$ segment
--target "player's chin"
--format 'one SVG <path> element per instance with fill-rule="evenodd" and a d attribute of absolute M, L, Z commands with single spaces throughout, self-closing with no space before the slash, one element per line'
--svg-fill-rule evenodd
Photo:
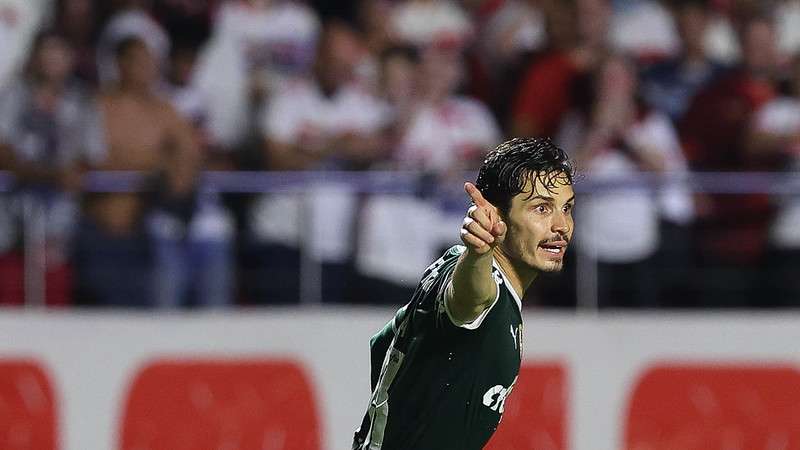
<path fill-rule="evenodd" d="M 540 247 L 539 250 L 540 254 L 536 254 L 534 264 L 530 264 L 541 272 L 544 273 L 557 273 L 563 270 L 564 253 L 562 250 L 560 255 L 556 255 L 549 252 L 543 251 Z"/>
<path fill-rule="evenodd" d="M 540 272 L 547 274 L 555 274 L 561 272 L 563 269 L 563 259 L 558 261 L 548 261 L 543 263 L 539 265 Z"/>
<path fill-rule="evenodd" d="M 529 262 L 529 266 L 535 269 L 539 272 L 543 274 L 557 274 L 563 270 L 563 260 L 554 260 L 550 259 L 544 260 L 537 258 L 535 260 Z"/>

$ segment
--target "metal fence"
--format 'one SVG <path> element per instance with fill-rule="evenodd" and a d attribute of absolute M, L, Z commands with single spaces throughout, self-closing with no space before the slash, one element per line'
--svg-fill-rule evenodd
<path fill-rule="evenodd" d="M 367 195 L 380 194 L 414 195 L 419 192 L 421 180 L 430 179 L 430 175 L 404 171 L 366 171 L 362 172 L 338 171 L 274 172 L 221 172 L 209 171 L 202 174 L 198 185 L 200 193 L 308 193 L 309 186 L 330 183 L 346 187 L 354 193 Z M 696 173 L 676 175 L 649 173 L 627 174 L 623 177 L 599 178 L 588 174 L 579 176 L 573 188 L 580 197 L 622 189 L 650 190 L 655 192 L 678 183 L 695 193 L 720 194 L 740 194 L 763 193 L 781 196 L 800 194 L 800 173 L 782 173 L 728 172 L 724 173 Z M 44 305 L 45 287 L 45 265 L 43 248 L 45 244 L 45 213 L 33 198 L 23 203 L 24 283 L 26 305 L 32 307 Z M 84 188 L 86 192 L 135 192 L 143 189 L 144 174 L 133 172 L 91 172 L 86 175 Z M 584 311 L 597 311 L 597 263 L 589 252 L 578 252 L 577 257 L 577 303 Z M 318 284 L 320 270 L 318 263 L 307 255 L 301 255 L 301 303 L 320 303 L 322 295 Z M 15 179 L 8 173 L 0 172 L 0 192 L 13 192 L 16 188 Z M 460 190 L 460 180 L 474 180 L 475 172 L 467 172 L 461 177 L 449 177 L 450 190 Z M 457 230 L 453 230 L 453 236 L 457 238 Z"/>

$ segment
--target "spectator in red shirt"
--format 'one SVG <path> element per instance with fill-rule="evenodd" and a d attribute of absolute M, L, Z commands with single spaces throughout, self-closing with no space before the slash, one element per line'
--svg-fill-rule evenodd
<path fill-rule="evenodd" d="M 580 75 L 589 73 L 607 51 L 608 25 L 612 10 L 606 0 L 569 0 L 549 3 L 545 9 L 550 46 L 550 50 L 532 64 L 523 78 L 516 96 L 517 100 L 512 108 L 510 128 L 513 136 L 552 135 L 556 133 L 564 115 L 571 107 L 570 88 Z"/>
<path fill-rule="evenodd" d="M 742 22 L 739 35 L 742 52 L 741 64 L 696 95 L 682 123 L 681 132 L 690 165 L 695 171 L 734 171 L 763 170 L 769 168 L 767 161 L 747 152 L 748 132 L 754 112 L 774 96 L 773 78 L 779 62 L 774 26 L 768 16 L 750 15 Z M 767 194 L 712 194 L 698 198 L 697 238 L 702 280 L 699 284 L 708 306 L 752 306 L 752 293 L 757 275 L 754 270 L 759 266 L 765 250 L 767 229 L 773 211 Z"/>
<path fill-rule="evenodd" d="M 781 95 L 767 103 L 757 111 L 751 124 L 750 137 L 748 141 L 748 153 L 766 160 L 773 160 L 782 171 L 790 172 L 793 176 L 800 172 L 800 55 L 796 55 L 787 70 Z M 800 307 L 800 279 L 797 275 L 800 271 L 800 196 L 795 192 L 780 193 L 771 198 L 776 207 L 776 212 L 769 231 L 769 246 L 762 284 L 768 293 L 763 296 L 766 300 L 760 305 L 778 307 Z M 796 190 L 798 184 L 792 183 Z"/>

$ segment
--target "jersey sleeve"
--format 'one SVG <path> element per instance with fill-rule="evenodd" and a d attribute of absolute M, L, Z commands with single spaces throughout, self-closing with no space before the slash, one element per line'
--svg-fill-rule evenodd
<path fill-rule="evenodd" d="M 496 285 L 496 290 L 495 297 L 490 306 L 483 311 L 477 318 L 469 322 L 461 322 L 455 319 L 450 311 L 448 303 L 445 295 L 447 287 L 450 283 L 450 279 L 452 279 L 452 274 L 445 284 L 445 287 L 439 295 L 437 301 L 441 303 L 446 316 L 449 321 L 453 326 L 470 330 L 474 330 L 478 329 L 490 312 L 499 301 L 501 290 L 500 282 L 494 268 L 492 272 L 493 280 Z"/>
<path fill-rule="evenodd" d="M 374 391 L 378 381 L 386 353 L 394 338 L 397 333 L 399 324 L 403 321 L 408 306 L 403 306 L 397 313 L 383 328 L 370 339 L 370 357 L 371 379 L 371 390 Z"/>
<path fill-rule="evenodd" d="M 376 334 L 370 340 L 370 369 L 371 391 L 374 391 L 377 385 L 382 366 L 382 362 L 395 334 L 394 327 L 394 318 L 389 322 Z"/>
<path fill-rule="evenodd" d="M 493 268 L 493 279 L 497 286 L 495 297 L 491 305 L 482 312 L 480 316 L 472 321 L 464 323 L 456 320 L 450 312 L 446 299 L 446 292 L 451 282 L 457 261 L 465 249 L 463 246 L 454 246 L 439 260 L 428 268 L 426 275 L 422 280 L 421 287 L 429 290 L 434 302 L 436 315 L 435 322 L 437 328 L 453 327 L 474 330 L 478 329 L 486 317 L 497 303 L 501 290 L 499 276 Z"/>
<path fill-rule="evenodd" d="M 490 306 L 483 311 L 477 318 L 469 322 L 461 322 L 455 319 L 451 313 L 447 301 L 443 292 L 439 301 L 443 304 L 443 308 L 451 324 L 457 327 L 472 330 L 478 329 L 490 312 L 498 302 L 500 295 L 500 286 L 497 284 L 495 297 Z"/>

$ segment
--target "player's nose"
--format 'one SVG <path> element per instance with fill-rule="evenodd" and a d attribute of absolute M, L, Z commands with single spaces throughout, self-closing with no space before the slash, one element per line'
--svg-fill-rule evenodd
<path fill-rule="evenodd" d="M 551 231 L 558 234 L 565 235 L 569 233 L 570 229 L 570 225 L 565 214 L 563 213 L 558 213 L 554 215 L 553 220 L 551 226 Z"/>

